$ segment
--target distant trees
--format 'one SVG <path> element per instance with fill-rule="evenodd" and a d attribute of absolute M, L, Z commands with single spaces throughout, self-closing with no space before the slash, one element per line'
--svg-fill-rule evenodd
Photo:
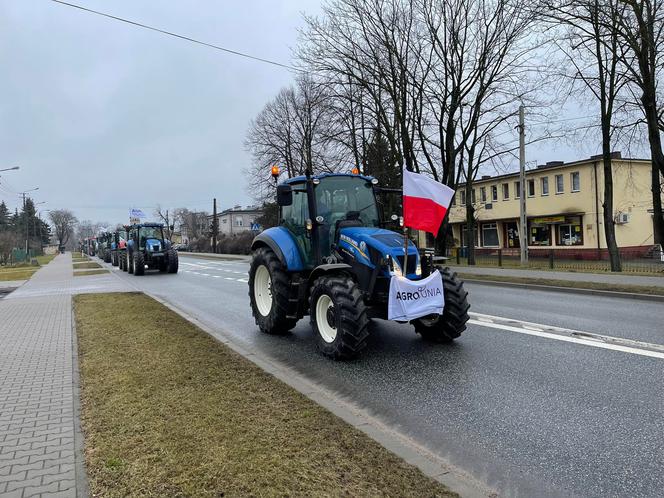
<path fill-rule="evenodd" d="M 40 253 L 43 245 L 50 243 L 50 235 L 51 229 L 48 223 L 41 220 L 36 211 L 34 202 L 30 198 L 26 198 L 25 202 L 21 211 L 16 210 L 12 215 L 4 201 L 0 201 L 0 261 L 7 262 L 13 249 L 26 249 L 26 247 L 36 253 Z"/>
<path fill-rule="evenodd" d="M 62 247 L 66 246 L 74 233 L 75 227 L 78 221 L 75 215 L 70 210 L 64 209 L 57 210 L 51 210 L 49 213 L 49 217 L 55 230 L 55 236 L 58 241 L 58 245 Z"/>

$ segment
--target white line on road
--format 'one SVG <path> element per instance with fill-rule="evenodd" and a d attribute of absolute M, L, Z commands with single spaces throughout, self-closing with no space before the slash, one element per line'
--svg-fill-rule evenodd
<path fill-rule="evenodd" d="M 582 332 L 539 324 L 488 315 L 484 315 L 472 312 L 468 314 L 477 318 L 470 319 L 468 323 L 484 327 L 502 330 L 544 338 L 584 345 L 599 348 L 617 351 L 660 359 L 664 359 L 664 352 L 654 351 L 637 347 L 631 347 L 613 343 L 589 339 L 583 339 L 557 333 L 546 332 L 541 329 L 554 330 L 558 332 L 563 332 L 567 333 L 574 332 L 583 334 Z M 653 346 L 645 343 L 640 343 L 645 347 Z M 501 321 L 515 324 L 496 323 Z M 639 344 L 638 341 L 631 341 L 631 343 Z M 616 340 L 620 340 L 620 338 L 612 338 Z"/>

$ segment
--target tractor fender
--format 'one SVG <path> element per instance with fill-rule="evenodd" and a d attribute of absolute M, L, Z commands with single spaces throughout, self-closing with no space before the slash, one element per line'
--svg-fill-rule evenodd
<path fill-rule="evenodd" d="M 342 272 L 348 270 L 352 270 L 352 266 L 348 264 L 344 263 L 335 263 L 333 264 L 323 264 L 316 267 L 310 274 L 308 278 L 309 285 L 311 285 L 316 279 L 324 274 L 331 273 L 337 273 Z"/>
<path fill-rule="evenodd" d="M 255 237 L 251 246 L 252 251 L 262 246 L 266 246 L 273 250 L 281 262 L 287 269 L 287 271 L 302 271 L 304 267 L 301 256 L 296 243 L 289 231 L 284 227 L 273 227 L 264 231 Z"/>

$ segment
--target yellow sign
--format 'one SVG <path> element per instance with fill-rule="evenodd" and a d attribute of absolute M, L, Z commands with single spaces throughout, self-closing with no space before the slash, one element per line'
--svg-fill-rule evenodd
<path fill-rule="evenodd" d="M 561 223 L 565 222 L 565 216 L 549 216 L 547 217 L 543 217 L 535 218 L 531 219 L 531 222 L 537 224 Z"/>

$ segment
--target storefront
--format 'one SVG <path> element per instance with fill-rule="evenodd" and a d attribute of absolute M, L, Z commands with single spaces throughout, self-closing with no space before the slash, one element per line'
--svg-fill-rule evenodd
<path fill-rule="evenodd" d="M 582 246 L 584 242 L 583 239 L 583 215 L 555 215 L 557 216 L 537 217 L 528 219 L 528 239 L 529 246 L 537 247 L 546 246 Z"/>

